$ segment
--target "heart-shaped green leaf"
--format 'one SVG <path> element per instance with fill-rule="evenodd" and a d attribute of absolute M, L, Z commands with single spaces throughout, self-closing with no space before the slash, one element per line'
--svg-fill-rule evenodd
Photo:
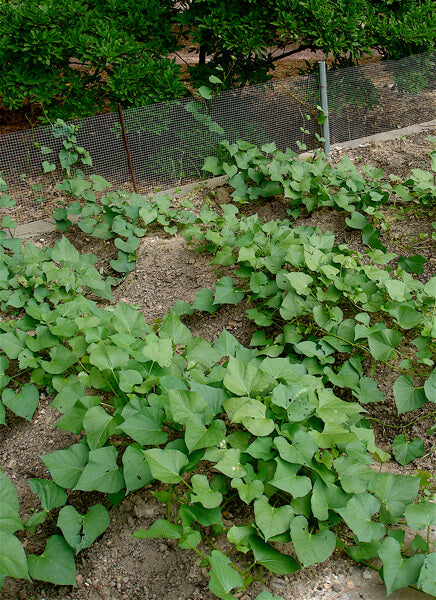
<path fill-rule="evenodd" d="M 37 478 L 28 480 L 29 488 L 37 495 L 41 502 L 42 507 L 47 511 L 63 506 L 67 500 L 67 495 L 62 488 L 52 481 L 43 479 L 35 479 Z"/>
<path fill-rule="evenodd" d="M 409 443 L 405 434 L 400 434 L 392 441 L 392 448 L 393 454 L 397 462 L 398 462 L 404 466 L 414 460 L 424 455 L 425 451 L 424 442 L 419 438 L 415 438 Z"/>
<path fill-rule="evenodd" d="M 88 459 L 89 451 L 89 447 L 83 443 L 71 445 L 67 450 L 59 450 L 47 455 L 40 457 L 48 469 L 55 483 L 64 488 L 74 488 L 81 474 Z"/>
<path fill-rule="evenodd" d="M 165 449 L 154 448 L 145 451 L 146 458 L 152 474 L 154 478 L 164 483 L 173 484 L 179 483 L 181 479 L 180 472 L 189 462 L 187 456 L 178 450 L 165 448 Z"/>
<path fill-rule="evenodd" d="M 110 522 L 109 513 L 103 505 L 97 504 L 91 507 L 87 514 L 83 515 L 79 514 L 75 508 L 69 505 L 62 508 L 58 515 L 57 525 L 61 530 L 67 542 L 74 550 L 77 553 L 91 545 L 107 528 Z"/>
<path fill-rule="evenodd" d="M 399 414 L 412 411 L 417 409 L 424 405 L 427 401 L 426 395 L 423 387 L 415 388 L 414 384 L 410 376 L 406 375 L 400 375 L 395 382 L 393 388 L 396 406 Z"/>
<path fill-rule="evenodd" d="M 58 585 L 76 585 L 76 568 L 73 551 L 63 537 L 58 535 L 53 535 L 47 541 L 45 549 L 42 555 L 38 556 L 31 554 L 28 558 L 29 573 L 33 579 L 45 581 Z"/>
<path fill-rule="evenodd" d="M 127 362 L 129 358 L 129 353 L 125 350 L 117 346 L 108 344 L 102 342 L 91 352 L 89 357 L 90 363 L 97 367 L 98 369 L 103 370 L 107 369 L 112 370 L 123 367 Z"/>
<path fill-rule="evenodd" d="M 323 530 L 316 534 L 310 534 L 307 520 L 304 516 L 300 515 L 292 520 L 290 528 L 292 541 L 294 545 L 295 551 L 299 560 L 305 567 L 325 561 L 332 553 L 336 546 L 336 536 L 331 530 Z"/>
<path fill-rule="evenodd" d="M 302 466 L 300 465 L 291 464 L 279 458 L 275 459 L 277 466 L 273 479 L 269 483 L 277 488 L 287 492 L 296 498 L 305 496 L 311 489 L 311 480 L 305 476 L 296 475 Z"/>
<path fill-rule="evenodd" d="M 385 533 L 385 529 L 382 524 L 371 520 L 373 516 L 377 513 L 380 507 L 380 501 L 369 493 L 362 493 L 354 496 L 348 501 L 345 507 L 337 509 L 337 511 L 357 537 L 359 541 L 368 543 L 379 540 Z"/>
<path fill-rule="evenodd" d="M 232 589 L 241 587 L 243 583 L 241 576 L 230 566 L 230 559 L 224 554 L 217 550 L 213 550 L 211 554 L 210 561 L 211 568 L 210 573 L 209 587 L 210 591 L 223 600 L 230 600 L 235 597 L 230 593 Z"/>
<path fill-rule="evenodd" d="M 100 491 L 104 493 L 115 493 L 121 490 L 124 486 L 124 480 L 120 470 L 117 464 L 117 452 L 114 446 L 108 446 L 89 451 L 88 463 L 85 466 L 78 480 L 74 489 L 86 491 Z"/>
<path fill-rule="evenodd" d="M 134 445 L 129 445 L 126 449 L 123 455 L 124 477 L 126 485 L 126 493 L 142 488 L 153 480 L 153 477 L 150 470 L 144 450 Z"/>
<path fill-rule="evenodd" d="M 191 495 L 191 502 L 199 503 L 206 508 L 215 508 L 221 504 L 223 497 L 221 493 L 211 489 L 209 481 L 205 475 L 195 474 L 191 479 L 191 484 L 194 492 Z"/>
<path fill-rule="evenodd" d="M 265 541 L 288 530 L 294 514 L 294 512 L 290 505 L 286 505 L 276 508 L 270 505 L 268 498 L 263 495 L 254 502 L 255 521 L 264 536 Z"/>
<path fill-rule="evenodd" d="M 388 596 L 395 590 L 417 583 L 420 573 L 421 568 L 424 562 L 425 558 L 423 554 L 416 554 L 409 558 L 403 558 L 401 554 L 401 547 L 399 542 L 391 537 L 387 537 L 383 542 L 378 552 L 378 554 L 383 563 L 383 569 L 382 574 L 386 587 Z"/>
<path fill-rule="evenodd" d="M 3 391 L 2 398 L 3 404 L 13 411 L 16 415 L 26 419 L 26 420 L 31 421 L 39 402 L 39 393 L 37 388 L 33 384 L 25 383 L 17 395 L 12 389 L 8 388 Z"/>

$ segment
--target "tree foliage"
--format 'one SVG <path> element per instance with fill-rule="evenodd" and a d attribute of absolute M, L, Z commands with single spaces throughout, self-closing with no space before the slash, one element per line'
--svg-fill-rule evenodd
<path fill-rule="evenodd" d="M 333 57 L 334 66 L 355 63 L 365 52 L 376 51 L 386 58 L 399 58 L 434 48 L 436 21 L 432 0 L 327 0 L 321 3 L 312 0 L 189 0 L 178 2 L 174 0 L 108 0 L 48 0 L 42 3 L 31 0 L 18 0 L 0 4 L 0 95 L 5 106 L 15 109 L 27 104 L 39 104 L 49 116 L 64 117 L 91 115 L 106 106 L 138 106 L 180 97 L 187 94 L 186 77 L 174 53 L 186 44 L 199 57 L 187 69 L 191 83 L 201 85 L 222 66 L 226 75 L 224 87 L 267 81 L 269 72 L 279 58 L 293 54 L 302 49 L 321 50 Z"/>

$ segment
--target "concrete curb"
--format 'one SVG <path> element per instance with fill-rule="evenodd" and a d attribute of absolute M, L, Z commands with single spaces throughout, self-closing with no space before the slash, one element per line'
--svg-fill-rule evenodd
<path fill-rule="evenodd" d="M 436 119 L 410 126 L 404 128 L 381 133 L 333 145 L 331 150 L 338 149 L 351 149 L 360 147 L 378 141 L 387 141 L 399 138 L 400 135 L 408 136 L 436 129 Z M 164 195 L 176 195 L 183 196 L 202 189 L 211 189 L 217 186 L 226 184 L 227 176 L 219 176 L 203 181 L 199 181 L 189 184 L 160 191 L 153 195 L 153 198 Z M 47 219 L 19 225 L 15 229 L 13 235 L 9 230 L 9 235 L 15 237 L 25 239 L 46 233 L 54 232 L 56 229 L 55 221 L 51 217 Z M 303 158 L 313 155 L 313 152 L 306 152 L 300 155 Z M 69 219 L 74 223 L 78 220 L 78 216 L 73 216 Z"/>

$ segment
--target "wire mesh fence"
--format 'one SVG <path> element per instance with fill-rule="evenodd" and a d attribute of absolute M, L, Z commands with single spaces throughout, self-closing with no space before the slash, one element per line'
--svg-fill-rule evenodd
<path fill-rule="evenodd" d="M 205 176 L 201 169 L 206 155 L 220 155 L 219 141 L 242 139 L 258 145 L 274 141 L 278 148 L 298 150 L 302 141 L 310 150 L 319 144 L 316 134 L 320 134 L 316 118 L 320 97 L 318 73 L 301 77 L 293 77 L 221 93 L 212 101 L 200 102 L 190 98 L 125 110 L 123 116 L 126 139 L 138 192 L 142 194 L 199 180 Z M 387 61 L 327 72 L 331 143 L 337 143 L 434 119 L 436 110 L 436 52 L 394 61 Z M 19 222 L 27 222 L 49 216 L 52 205 L 60 195 L 55 184 L 64 176 L 57 159 L 62 146 L 62 137 L 54 138 L 51 125 L 0 135 L 0 171 L 17 203 L 14 215 Z M 84 172 L 97 172 L 119 187 L 131 189 L 132 181 L 120 117 L 117 113 L 107 113 L 78 121 L 77 144 L 88 150 L 93 160 L 93 167 L 83 167 Z"/>

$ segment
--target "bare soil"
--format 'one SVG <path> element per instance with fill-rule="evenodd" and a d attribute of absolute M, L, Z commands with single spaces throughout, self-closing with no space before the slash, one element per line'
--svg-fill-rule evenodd
<path fill-rule="evenodd" d="M 98 542 L 80 554 L 78 560 L 77 588 L 58 587 L 38 582 L 31 583 L 7 579 L 0 593 L 0 600 L 211 600 L 204 572 L 193 555 L 180 549 L 169 540 L 136 540 L 130 535 L 139 528 L 148 528 L 155 519 L 165 516 L 165 507 L 150 494 L 151 485 L 129 496 L 118 508 L 111 508 L 111 525 Z M 138 253 L 137 268 L 115 291 L 115 300 L 138 306 L 150 323 L 164 315 L 179 298 L 191 302 L 200 288 L 213 286 L 217 276 L 208 256 L 198 253 L 179 236 L 171 237 L 157 229 L 142 240 Z M 23 519 L 29 516 L 37 501 L 26 482 L 29 478 L 50 476 L 38 456 L 70 445 L 79 438 L 53 426 L 59 415 L 49 404 L 50 399 L 43 396 L 32 424 L 7 413 L 8 427 L 0 427 L 0 466 L 13 482 L 20 498 Z M 337 550 L 326 563 L 285 577 L 267 576 L 265 583 L 257 583 L 236 596 L 242 600 L 252 600 L 264 588 L 289 600 L 343 600 L 384 598 L 377 574 L 360 569 Z M 436 271 L 436 259 L 431 243 L 432 222 L 436 217 L 416 207 L 411 211 L 388 206 L 383 210 L 388 227 L 381 237 L 389 251 L 408 255 L 421 254 L 427 258 L 422 279 L 427 281 Z M 429 168 L 427 135 L 417 135 L 404 140 L 370 144 L 347 153 L 357 165 L 369 163 L 401 176 L 416 167 Z M 223 307 L 211 316 L 188 318 L 186 322 L 195 335 L 214 341 L 225 327 L 243 343 L 248 344 L 254 329 L 245 314 L 246 305 Z M 391 390 L 394 376 L 380 365 L 374 375 L 388 399 L 383 403 L 366 407 L 376 420 L 375 431 L 378 444 L 387 451 L 398 430 L 392 429 L 430 410 L 428 406 L 413 414 L 397 416 Z M 299 217 L 298 224 L 313 224 L 321 229 L 333 231 L 337 237 L 337 243 L 346 242 L 354 249 L 361 248 L 358 232 L 346 230 L 342 215 L 329 210 L 321 210 L 312 215 Z M 416 468 L 435 471 L 434 441 L 426 433 L 434 421 L 430 415 L 415 425 L 409 433 L 424 440 L 428 455 L 405 468 L 392 463 L 387 468 L 396 472 L 412 472 Z M 111 256 L 108 245 L 77 232 L 72 238 L 82 252 L 95 252 L 101 256 L 100 266 L 104 271 Z M 256 207 L 263 219 L 282 218 L 286 215 L 284 202 L 277 198 Z M 38 553 L 53 530 L 47 525 L 27 542 L 27 551 Z M 70 500 L 77 507 L 104 500 L 103 495 L 82 493 L 80 497 L 73 494 Z M 220 202 L 229 201 L 229 189 L 222 185 L 215 193 L 214 199 Z M 51 244 L 59 234 L 48 234 L 36 239 L 37 243 Z M 198 207 L 204 199 L 200 191 L 190 199 Z M 332 159 L 339 160 L 345 151 L 336 150 Z M 238 516 L 236 512 L 227 514 L 229 523 Z M 412 595 L 399 596 L 397 592 L 390 598 L 412 598 Z"/>

